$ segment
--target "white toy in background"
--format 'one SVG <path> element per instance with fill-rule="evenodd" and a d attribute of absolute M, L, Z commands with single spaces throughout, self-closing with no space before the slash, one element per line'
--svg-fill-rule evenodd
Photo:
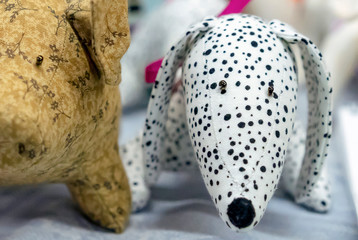
<path fill-rule="evenodd" d="M 329 30 L 331 22 L 333 18 L 330 6 L 327 4 L 327 0 L 256 0 L 252 0 L 244 10 L 245 13 L 257 15 L 267 20 L 270 19 L 278 19 L 287 23 L 294 27 L 296 30 L 309 37 L 315 44 L 320 45 L 322 40 Z"/>
<path fill-rule="evenodd" d="M 333 102 L 337 100 L 348 83 L 352 78 L 358 66 L 358 0 L 259 0 L 252 0 L 245 9 L 245 13 L 257 15 L 265 19 L 279 19 L 286 22 L 291 25 L 296 29 L 312 39 L 314 43 L 321 47 L 326 63 L 332 74 L 332 84 L 334 89 L 333 96 Z"/>
<path fill-rule="evenodd" d="M 342 93 L 344 89 L 348 84 L 350 80 L 354 78 L 355 70 L 358 69 L 358 17 L 354 18 L 356 19 L 341 22 L 340 26 L 336 29 L 329 33 L 322 44 L 322 50 L 324 54 L 326 61 L 327 66 L 330 70 L 332 74 L 332 84 L 334 89 L 333 96 L 334 100 L 338 99 Z"/>
<path fill-rule="evenodd" d="M 166 2 L 159 8 L 140 20 L 137 24 L 136 30 L 132 35 L 131 45 L 127 52 L 121 61 L 122 65 L 122 79 L 121 86 L 122 104 L 123 108 L 127 108 L 140 105 L 145 106 L 148 101 L 151 85 L 145 83 L 145 69 L 148 64 L 164 56 L 169 47 L 172 46 L 191 24 L 201 21 L 204 17 L 218 15 L 227 5 L 227 0 L 173 0 Z"/>
<path fill-rule="evenodd" d="M 286 167 L 295 173 L 294 184 L 289 180 L 290 174 L 283 174 L 283 185 L 294 197 L 296 202 L 319 211 L 326 211 L 330 204 L 326 179 L 320 180 L 321 173 L 331 135 L 331 95 L 330 78 L 317 48 L 310 40 L 279 21 L 274 21 L 266 24 L 259 17 L 236 14 L 218 18 L 209 18 L 193 26 L 185 33 L 177 44 L 171 47 L 164 60 L 155 82 L 149 104 L 143 138 L 133 142 L 121 154 L 126 166 L 131 159 L 132 168 L 126 167 L 130 180 L 132 175 L 136 175 L 135 180 L 131 180 L 133 195 L 133 205 L 136 211 L 145 205 L 149 196 L 149 187 L 155 184 L 161 171 L 168 169 L 195 169 L 198 165 L 206 186 L 221 217 L 228 227 L 236 231 L 248 231 L 258 224 L 264 214 L 268 203 L 277 188 L 285 162 L 286 156 L 290 159 Z M 295 45 L 299 46 L 304 66 L 308 90 L 309 113 L 307 136 L 304 148 L 295 149 L 295 145 L 288 147 L 295 122 L 297 92 L 298 88 L 295 58 L 291 48 Z M 181 95 L 174 94 L 176 87 L 174 83 L 177 70 L 182 65 L 182 82 L 185 90 Z M 131 153 L 141 141 L 143 146 L 143 155 L 134 157 Z"/>

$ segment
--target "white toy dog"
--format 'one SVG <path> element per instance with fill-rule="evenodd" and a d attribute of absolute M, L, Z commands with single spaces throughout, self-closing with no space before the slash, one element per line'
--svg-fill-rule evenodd
<path fill-rule="evenodd" d="M 317 48 L 310 40 L 279 21 L 273 21 L 268 24 L 258 17 L 247 15 L 232 14 L 224 17 L 207 19 L 191 27 L 171 49 L 164 58 L 151 94 L 143 136 L 122 149 L 122 155 L 132 186 L 135 211 L 143 207 L 149 199 L 149 187 L 155 184 L 161 171 L 167 169 L 194 169 L 198 165 L 208 190 L 221 218 L 232 229 L 238 231 L 247 231 L 256 226 L 264 214 L 267 205 L 278 186 L 283 167 L 287 164 L 287 172 L 283 174 L 284 179 L 282 185 L 293 194 L 297 203 L 303 204 L 318 211 L 326 211 L 330 204 L 328 188 L 324 177 L 321 173 L 331 135 L 331 97 L 330 76 L 323 63 L 321 54 Z M 305 147 L 300 147 L 303 133 L 299 131 L 290 147 L 290 140 L 295 122 L 298 84 L 295 57 L 291 49 L 292 45 L 298 45 L 304 66 L 308 89 L 309 115 Z M 175 74 L 182 65 L 182 77 L 183 91 L 175 91 Z M 138 143 L 143 146 L 143 154 L 138 151 Z"/>

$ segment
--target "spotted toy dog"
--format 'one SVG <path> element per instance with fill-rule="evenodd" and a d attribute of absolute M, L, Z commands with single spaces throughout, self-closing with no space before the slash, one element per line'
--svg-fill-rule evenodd
<path fill-rule="evenodd" d="M 148 186 L 154 185 L 161 171 L 167 169 L 195 169 L 198 165 L 207 188 L 224 222 L 231 228 L 237 231 L 247 231 L 256 226 L 261 219 L 271 198 L 278 186 L 279 181 L 282 176 L 282 186 L 294 196 L 296 202 L 320 211 L 326 211 L 330 206 L 329 191 L 324 174 L 321 174 L 331 135 L 331 97 L 330 76 L 323 63 L 321 53 L 310 40 L 278 21 L 273 21 L 268 24 L 258 17 L 247 15 L 229 15 L 221 18 L 209 18 L 191 27 L 181 39 L 167 54 L 159 71 L 151 96 L 143 136 L 132 142 L 122 149 L 122 154 L 132 186 L 134 210 L 142 208 L 148 200 L 149 194 Z M 304 66 L 308 90 L 309 114 L 307 133 L 306 138 L 298 128 L 297 135 L 293 136 L 293 144 L 289 145 L 291 136 L 294 131 L 298 88 L 295 57 L 292 50 L 293 45 L 299 46 Z M 181 65 L 183 90 L 173 93 L 176 72 Z M 137 145 L 142 144 L 143 152 L 138 154 Z M 299 145 L 305 141 L 305 147 Z M 284 163 L 286 169 L 282 174 Z"/>

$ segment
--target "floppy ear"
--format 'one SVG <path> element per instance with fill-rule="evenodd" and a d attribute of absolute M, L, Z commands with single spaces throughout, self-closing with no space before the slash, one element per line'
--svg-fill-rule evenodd
<path fill-rule="evenodd" d="M 215 24 L 217 18 L 206 18 L 205 20 L 197 24 L 193 25 L 179 41 L 176 45 L 174 45 L 166 55 L 159 70 L 155 83 L 153 87 L 150 101 L 148 106 L 147 115 L 143 137 L 143 147 L 144 159 L 147 169 L 146 180 L 148 184 L 152 184 L 156 182 L 158 175 L 162 168 L 161 164 L 164 162 L 165 156 L 164 138 L 166 133 L 165 127 L 168 119 L 168 110 L 176 74 L 177 70 L 183 63 L 186 57 L 187 52 L 195 43 L 195 38 L 203 32 L 206 32 L 212 28 Z"/>
<path fill-rule="evenodd" d="M 307 134 L 304 161 L 303 161 L 296 187 L 295 198 L 297 203 L 304 203 L 308 201 L 311 193 L 318 181 L 321 173 L 324 161 L 326 157 L 332 130 L 331 102 L 332 90 L 330 83 L 330 75 L 323 62 L 321 54 L 316 46 L 306 37 L 297 33 L 291 28 L 279 21 L 275 20 L 269 23 L 271 27 L 278 37 L 289 44 L 298 44 L 300 50 L 305 73 L 306 83 L 308 91 L 308 102 L 309 106 Z"/>
<path fill-rule="evenodd" d="M 128 10 L 127 1 L 125 0 L 114 0 L 110 1 L 102 0 L 87 0 L 78 3 L 81 10 L 70 7 L 67 12 L 67 18 L 73 29 L 83 46 L 89 58 L 90 64 L 98 70 L 100 77 L 104 79 L 106 84 L 113 85 L 118 85 L 121 80 L 121 69 L 120 60 L 128 48 L 130 42 L 130 38 L 127 8 Z"/>

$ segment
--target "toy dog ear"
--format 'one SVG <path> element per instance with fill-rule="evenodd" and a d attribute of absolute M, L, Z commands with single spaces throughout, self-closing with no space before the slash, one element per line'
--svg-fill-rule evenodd
<path fill-rule="evenodd" d="M 146 121 L 143 136 L 143 146 L 144 160 L 147 170 L 146 180 L 148 184 L 152 184 L 156 182 L 159 173 L 161 169 L 161 163 L 164 162 L 165 154 L 164 139 L 166 132 L 165 128 L 168 117 L 168 110 L 176 74 L 178 69 L 184 62 L 187 53 L 195 43 L 195 38 L 200 36 L 200 33 L 209 31 L 216 24 L 216 18 L 208 18 L 203 21 L 191 27 L 175 46 L 174 45 L 166 55 L 159 70 L 155 83 L 152 90 L 151 98 L 149 102 Z"/>
<path fill-rule="evenodd" d="M 295 196 L 296 202 L 303 203 L 309 201 L 309 197 L 319 179 L 323 164 L 326 157 L 332 130 L 331 102 L 332 90 L 330 83 L 330 75 L 323 62 L 321 54 L 318 49 L 309 39 L 302 35 L 297 33 L 291 28 L 279 21 L 275 20 L 270 23 L 272 29 L 280 39 L 284 40 L 289 44 L 298 44 L 300 50 L 305 72 L 306 84 L 308 91 L 308 102 L 309 106 L 307 135 L 304 160 L 300 172 L 299 178 L 297 182 Z"/>
<path fill-rule="evenodd" d="M 128 48 L 130 41 L 130 37 L 128 19 L 128 8 L 126 0 L 115 0 L 111 1 L 101 0 L 86 0 L 80 3 L 82 11 L 78 11 L 78 9 L 69 9 L 67 13 L 67 18 L 86 52 L 89 58 L 90 64 L 98 70 L 100 77 L 104 79 L 106 84 L 113 85 L 118 85 L 121 80 L 121 69 L 120 60 Z"/>

